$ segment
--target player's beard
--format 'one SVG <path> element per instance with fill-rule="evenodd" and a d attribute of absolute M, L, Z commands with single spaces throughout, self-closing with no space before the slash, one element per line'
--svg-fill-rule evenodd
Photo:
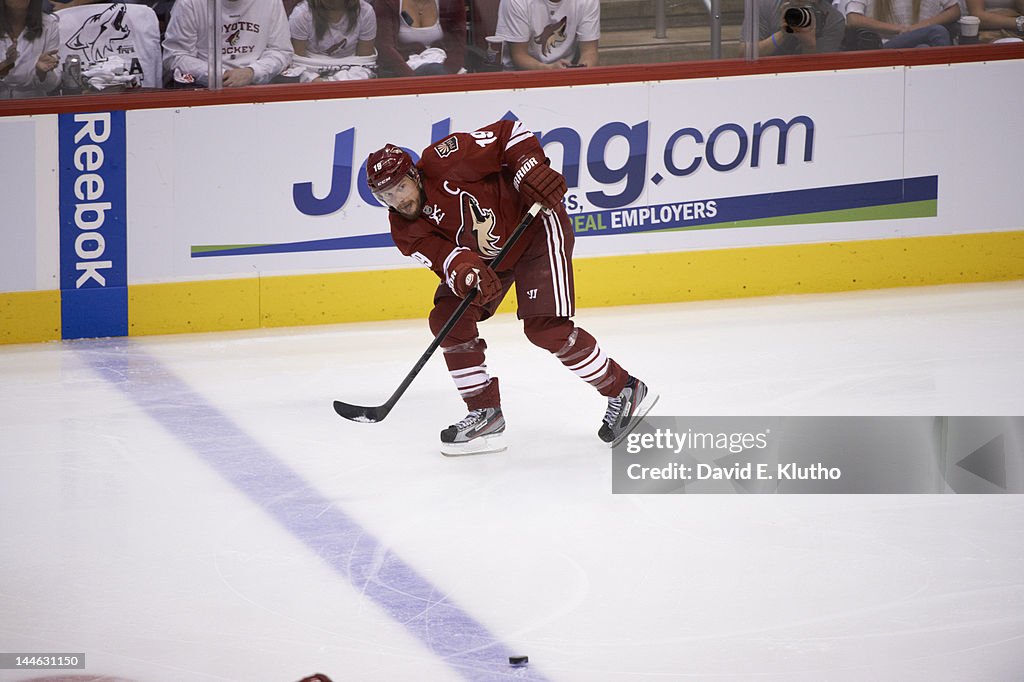
<path fill-rule="evenodd" d="M 425 192 L 421 186 L 415 199 L 395 208 L 398 213 L 408 220 L 414 220 L 419 217 L 426 202 Z M 409 213 L 404 209 L 409 209 Z"/>

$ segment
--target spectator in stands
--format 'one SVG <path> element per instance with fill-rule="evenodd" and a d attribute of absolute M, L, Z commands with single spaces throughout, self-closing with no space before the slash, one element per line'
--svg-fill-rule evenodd
<path fill-rule="evenodd" d="M 965 0 L 968 14 L 979 17 L 980 27 L 979 39 L 984 42 L 989 42 L 1001 38 L 1024 37 L 1024 0 Z"/>
<path fill-rule="evenodd" d="M 162 16 L 169 17 L 170 12 L 175 0 L 45 0 L 48 4 L 52 2 L 52 7 L 57 10 L 78 6 L 90 4 L 117 2 L 128 4 L 143 4 L 151 7 L 158 16 Z"/>
<path fill-rule="evenodd" d="M 141 3 L 99 3 L 60 8 L 59 13 L 61 36 L 60 55 L 64 63 L 72 66 L 63 83 L 64 94 L 89 90 L 128 89 L 138 87 L 163 88 L 163 71 L 158 19 L 151 7 Z"/>
<path fill-rule="evenodd" d="M 758 4 L 758 56 L 811 54 L 840 51 L 847 25 L 842 13 L 827 0 L 755 0 Z M 789 9 L 810 10 L 809 26 L 790 26 L 783 18 Z M 742 36 L 746 36 L 749 24 L 744 16 L 739 53 L 741 57 L 745 54 L 746 44 L 742 42 Z"/>
<path fill-rule="evenodd" d="M 952 26 L 962 16 L 958 0 L 847 0 L 845 9 L 847 25 L 852 28 L 876 32 L 881 38 L 883 48 L 897 49 L 936 46 L 948 46 L 952 44 L 952 37 L 946 26 Z"/>
<path fill-rule="evenodd" d="M 574 66 L 598 66 L 598 43 L 600 35 L 600 0 L 501 0 L 496 31 L 496 36 L 505 42 L 505 67 L 526 70 L 542 70 L 559 69 Z"/>
<path fill-rule="evenodd" d="M 466 9 L 464 0 L 375 0 L 374 5 L 378 25 L 377 40 L 379 74 L 383 76 L 443 75 L 464 72 L 466 41 Z"/>
<path fill-rule="evenodd" d="M 165 32 L 174 0 L 116 0 L 128 4 L 144 4 L 153 9 L 158 21 L 161 39 Z M 83 5 L 110 2 L 112 0 L 51 0 L 44 0 L 44 11 L 59 10 Z"/>
<path fill-rule="evenodd" d="M 223 87 L 234 87 L 269 83 L 291 65 L 293 53 L 289 35 L 288 23 L 282 3 L 268 0 L 223 0 L 220 43 L 223 60 Z M 165 71 L 179 84 L 208 85 L 208 36 L 209 30 L 207 0 L 176 0 L 166 32 L 163 47 Z"/>
<path fill-rule="evenodd" d="M 58 65 L 59 31 L 59 20 L 52 14 L 42 12 L 42 0 L 0 0 L 0 99 L 44 96 L 56 88 L 60 81 L 60 75 L 56 69 Z"/>
<path fill-rule="evenodd" d="M 377 30 L 376 18 L 373 8 L 364 0 L 305 0 L 295 7 L 289 18 L 292 43 L 295 55 L 295 65 L 305 68 L 301 80 L 306 81 L 329 80 L 344 80 L 373 77 L 376 67 L 376 52 L 374 44 Z"/>

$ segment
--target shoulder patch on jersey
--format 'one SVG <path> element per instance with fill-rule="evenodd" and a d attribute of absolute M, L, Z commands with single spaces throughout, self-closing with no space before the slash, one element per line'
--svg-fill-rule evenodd
<path fill-rule="evenodd" d="M 458 150 L 458 141 L 457 137 L 453 135 L 440 143 L 434 146 L 435 150 L 441 158 L 445 158 Z"/>

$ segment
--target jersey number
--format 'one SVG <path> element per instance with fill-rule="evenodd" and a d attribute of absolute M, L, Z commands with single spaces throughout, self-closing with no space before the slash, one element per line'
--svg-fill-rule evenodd
<path fill-rule="evenodd" d="M 479 146 L 484 147 L 496 141 L 496 139 L 493 132 L 487 131 L 477 131 L 470 133 L 473 138 L 474 137 L 476 142 Z"/>

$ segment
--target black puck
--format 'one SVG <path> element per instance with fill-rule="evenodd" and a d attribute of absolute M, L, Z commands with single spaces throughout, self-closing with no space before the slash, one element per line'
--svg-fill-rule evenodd
<path fill-rule="evenodd" d="M 509 656 L 509 664 L 515 666 L 520 666 L 527 665 L 529 661 L 528 656 Z"/>

